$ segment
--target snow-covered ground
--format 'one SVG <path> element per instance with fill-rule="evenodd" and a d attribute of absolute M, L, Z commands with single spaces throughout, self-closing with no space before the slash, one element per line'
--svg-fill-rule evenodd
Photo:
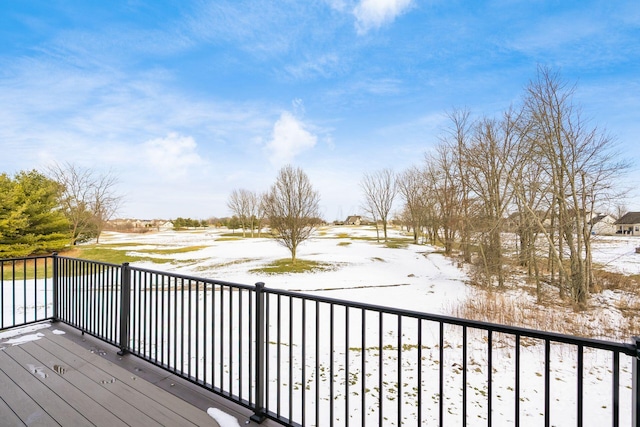
<path fill-rule="evenodd" d="M 403 323 L 401 334 L 392 328 L 395 320 L 385 323 L 384 335 L 377 329 L 375 313 L 365 328 L 366 348 L 357 349 L 363 325 L 355 314 L 347 321 L 342 311 L 336 310 L 336 324 L 343 325 L 343 333 L 326 337 L 327 329 L 323 326 L 315 345 L 313 340 L 317 330 L 313 322 L 304 327 L 292 321 L 290 327 L 294 335 L 308 335 L 307 356 L 318 352 L 318 362 L 300 355 L 300 345 L 288 341 L 289 325 L 282 325 L 282 340 L 270 341 L 269 367 L 284 363 L 295 368 L 290 375 L 284 368 L 278 377 L 271 371 L 268 385 L 271 395 L 292 393 L 294 402 L 306 401 L 299 395 L 307 389 L 307 422 L 311 425 L 324 425 L 331 413 L 337 425 L 343 425 L 346 419 L 359 420 L 362 416 L 368 425 L 377 425 L 380 407 L 384 409 L 386 426 L 415 425 L 418 393 L 422 399 L 422 416 L 427 426 L 438 422 L 438 402 L 443 398 L 446 425 L 461 425 L 463 362 L 461 348 L 467 347 L 467 419 L 486 423 L 489 395 L 492 403 L 493 425 L 514 425 L 515 337 L 495 333 L 491 339 L 485 331 L 470 329 L 465 344 L 459 327 L 445 326 L 443 335 L 425 323 L 420 334 L 416 332 L 417 323 L 408 320 Z M 135 266 L 245 284 L 264 282 L 268 288 L 290 290 L 353 301 L 437 314 L 452 314 L 452 308 L 483 295 L 469 285 L 465 270 L 430 246 L 413 244 L 397 230 L 391 230 L 390 237 L 406 239 L 406 245 L 394 248 L 375 241 L 375 229 L 368 227 L 327 227 L 321 229 L 298 249 L 298 258 L 332 264 L 333 268 L 324 272 L 270 275 L 250 271 L 276 260 L 289 258 L 289 251 L 270 238 L 229 238 L 227 230 L 171 231 L 143 234 L 104 233 L 101 243 L 135 255 L 174 260 L 169 263 L 135 262 Z M 551 425 L 576 425 L 577 348 L 554 343 L 551 347 L 549 371 Z M 522 425 L 544 425 L 544 346 L 540 340 L 521 341 L 520 359 L 520 413 Z M 610 353 L 587 349 L 584 354 L 585 425 L 611 425 L 612 358 Z M 594 244 L 594 260 L 608 269 L 626 274 L 640 274 L 640 255 L 635 254 L 636 240 L 629 236 L 596 237 Z M 619 293 L 608 291 L 593 298 L 597 308 L 583 315 L 584 321 L 617 322 L 622 318 L 612 305 L 625 296 Z M 631 405 L 631 358 L 623 356 L 620 361 L 620 425 L 628 425 Z M 369 400 L 361 400 L 362 391 L 380 386 L 382 380 L 382 402 L 377 401 L 377 391 Z M 487 350 L 488 339 L 493 343 L 491 386 L 487 381 L 489 361 Z M 444 374 L 445 395 L 439 396 L 436 388 L 439 372 Z M 277 404 L 284 415 L 289 411 L 287 399 Z M 331 383 L 337 388 L 333 401 L 327 400 Z M 521 290 L 514 289 L 515 298 L 532 298 Z M 424 340 L 420 358 L 416 339 L 419 335 Z M 321 313 L 309 309 L 309 319 L 319 319 Z M 402 419 L 394 418 L 398 407 L 402 408 Z M 421 385 L 416 378 L 418 368 L 423 376 Z M 210 415 L 224 418 L 224 414 L 211 410 Z M 345 395 L 351 395 L 350 406 L 345 406 Z M 312 399 L 314 389 L 319 389 L 319 399 Z M 299 374 L 304 370 L 312 375 L 304 379 Z M 200 363 L 195 355 L 187 364 Z M 283 360 L 273 359 L 281 349 Z M 402 404 L 396 403 L 402 386 Z M 344 329 L 351 338 L 347 348 Z M 334 378 L 327 375 L 328 369 L 334 369 Z M 312 419 L 316 409 L 322 418 Z M 234 382 L 239 380 L 231 369 Z M 446 359 L 440 359 L 441 348 Z"/>
<path fill-rule="evenodd" d="M 409 244 L 410 239 L 396 230 L 390 230 L 389 238 L 407 238 L 407 247 L 391 248 L 375 242 L 375 229 L 371 227 L 327 227 L 319 230 L 314 236 L 299 247 L 297 258 L 330 263 L 335 267 L 332 271 L 270 275 L 249 272 L 273 261 L 290 257 L 289 251 L 270 238 L 229 239 L 221 235 L 230 233 L 227 229 L 136 234 L 103 233 L 101 244 L 117 244 L 119 250 L 128 250 L 130 254 L 175 259 L 176 263 L 158 264 L 152 262 L 134 263 L 135 266 L 245 284 L 264 282 L 267 287 L 309 293 L 320 293 L 331 297 L 425 312 L 445 314 L 452 303 L 464 300 L 468 295 L 467 276 L 452 260 L 440 254 L 431 246 Z M 207 246 L 197 250 L 175 254 L 155 255 L 147 251 L 199 246 Z"/>
<path fill-rule="evenodd" d="M 375 229 L 368 227 L 326 227 L 298 249 L 298 258 L 334 264 L 334 270 L 315 273 L 268 275 L 249 271 L 276 260 L 290 257 L 288 251 L 270 238 L 229 239 L 227 230 L 171 231 L 140 235 L 106 233 L 102 239 L 103 244 L 115 244 L 131 254 L 173 259 L 171 264 L 133 263 L 137 266 L 245 284 L 265 282 L 267 287 L 323 295 L 341 299 L 438 314 L 451 314 L 451 308 L 482 295 L 467 284 L 469 279 L 464 269 L 432 247 L 413 244 L 397 230 L 391 230 L 390 238 L 406 238 L 406 246 L 391 248 L 375 241 Z M 331 407 L 340 418 L 339 425 L 348 417 L 365 415 L 368 423 L 376 423 L 377 411 L 375 401 L 359 408 L 358 393 L 363 385 L 375 388 L 379 369 L 384 369 L 385 398 L 382 404 L 387 414 L 394 413 L 394 384 L 415 381 L 416 346 L 409 339 L 416 332 L 406 324 L 403 329 L 403 344 L 408 348 L 402 352 L 403 369 L 398 371 L 398 354 L 392 349 L 395 336 L 385 337 L 391 352 L 379 366 L 376 361 L 379 355 L 377 347 L 358 353 L 335 347 L 336 372 L 348 371 L 351 376 L 338 380 L 340 400 L 309 403 L 310 414 L 319 404 L 321 416 L 326 416 Z M 576 347 L 553 344 L 551 361 L 551 424 L 561 426 L 576 424 Z M 612 358 L 607 352 L 587 351 L 585 355 L 585 425 L 611 425 L 611 408 Z M 544 346 L 539 342 L 526 342 L 521 351 L 521 421 L 526 425 L 544 423 Z M 496 342 L 493 379 L 492 386 L 494 425 L 513 425 L 513 399 L 514 382 L 513 337 L 503 337 Z M 486 420 L 487 396 L 487 376 L 486 333 L 471 330 L 468 339 L 468 419 Z M 634 253 L 639 240 L 626 236 L 598 237 L 594 239 L 594 261 L 609 270 L 629 274 L 640 274 L 640 255 Z M 447 334 L 444 343 L 448 356 L 445 371 L 445 420 L 450 426 L 461 423 L 461 333 L 452 329 Z M 594 297 L 595 311 L 575 314 L 568 308 L 557 317 L 577 316 L 581 322 L 615 323 L 622 318 L 612 305 L 625 295 L 609 291 Z M 631 361 L 625 357 L 621 361 L 621 424 L 629 422 Z M 440 368 L 437 344 L 423 354 L 423 360 L 432 361 L 423 366 L 423 376 L 436 379 Z M 411 417 L 416 415 L 416 398 L 407 394 L 402 401 L 404 420 L 386 419 L 388 425 L 412 424 Z M 438 421 L 438 396 L 423 395 L 423 415 L 429 425 Z M 269 383 L 273 396 L 280 387 L 283 395 L 290 391 L 285 384 L 301 380 L 282 371 L 279 383 Z M 321 369 L 330 365 L 328 349 L 320 350 Z M 328 396 L 328 385 L 333 381 L 326 377 L 320 380 L 321 396 Z M 349 414 L 343 406 L 344 394 L 354 394 Z M 300 370 L 304 363 L 294 356 L 288 363 Z M 521 290 L 515 289 L 513 298 L 533 298 Z M 367 376 L 359 370 L 366 352 Z M 195 250 L 173 253 L 167 249 L 188 247 Z M 437 341 L 437 331 L 422 331 L 428 336 Z M 283 414 L 287 414 L 287 402 L 281 402 Z M 375 330 L 366 342 L 375 342 Z M 286 349 L 290 345 L 285 338 L 281 344 Z M 277 347 L 272 343 L 272 359 Z M 307 373 L 315 367 L 306 364 Z"/>
<path fill-rule="evenodd" d="M 592 241 L 592 250 L 594 263 L 600 264 L 607 270 L 620 273 L 627 275 L 635 275 L 640 274 L 640 254 L 635 252 L 636 247 L 640 247 L 640 237 L 636 236 L 593 236 Z"/>

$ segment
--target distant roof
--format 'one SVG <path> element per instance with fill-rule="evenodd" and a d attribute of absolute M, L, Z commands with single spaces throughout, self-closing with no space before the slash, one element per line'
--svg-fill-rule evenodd
<path fill-rule="evenodd" d="M 624 224 L 640 224 L 640 212 L 628 212 L 615 222 L 615 224 L 619 225 Z"/>
<path fill-rule="evenodd" d="M 598 223 L 608 216 L 607 214 L 600 214 L 596 216 L 590 219 L 592 220 L 588 221 L 588 224 L 593 225 L 594 225 Z"/>

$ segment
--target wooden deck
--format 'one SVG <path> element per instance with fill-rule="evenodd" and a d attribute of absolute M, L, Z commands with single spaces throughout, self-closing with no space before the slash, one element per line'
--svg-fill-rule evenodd
<path fill-rule="evenodd" d="M 0 425 L 5 426 L 53 426 L 122 426 L 218 426 L 217 422 L 207 414 L 207 408 L 217 408 L 235 417 L 241 425 L 258 426 L 249 420 L 251 412 L 242 407 L 179 378 L 132 355 L 118 356 L 116 348 L 60 323 L 42 329 L 6 339 L 0 339 Z M 268 420 L 262 426 L 278 425 Z M 17 340 L 22 342 L 14 346 L 10 340 Z M 25 342 L 29 337 L 38 339 Z"/>

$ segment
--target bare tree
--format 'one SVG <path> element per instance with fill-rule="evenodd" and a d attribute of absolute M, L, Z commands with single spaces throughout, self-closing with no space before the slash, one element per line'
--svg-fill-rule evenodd
<path fill-rule="evenodd" d="M 233 190 L 227 202 L 227 206 L 238 219 L 240 223 L 244 237 L 246 237 L 246 229 L 250 228 L 251 237 L 254 237 L 254 230 L 258 227 L 262 216 L 261 210 L 261 198 L 257 193 L 244 189 Z"/>
<path fill-rule="evenodd" d="M 110 172 L 104 175 L 95 176 L 92 187 L 92 197 L 91 208 L 93 212 L 93 219 L 96 229 L 96 243 L 99 243 L 99 239 L 108 221 L 116 214 L 122 203 L 122 197 L 116 194 L 114 190 L 119 180 Z"/>
<path fill-rule="evenodd" d="M 123 198 L 116 193 L 117 177 L 111 172 L 101 175 L 90 169 L 84 169 L 69 163 L 62 165 L 56 164 L 48 169 L 48 175 L 62 186 L 63 192 L 61 199 L 62 209 L 70 224 L 72 237 L 71 244 L 76 244 L 77 241 L 91 237 L 96 237 L 97 243 L 106 223 L 118 210 Z"/>
<path fill-rule="evenodd" d="M 472 142 L 462 154 L 468 173 L 468 186 L 481 202 L 480 216 L 476 219 L 479 226 L 477 231 L 481 237 L 479 247 L 487 278 L 496 277 L 500 286 L 504 286 L 503 253 L 501 235 L 506 215 L 513 198 L 513 185 L 521 165 L 522 156 L 521 114 L 509 109 L 500 121 L 488 119 L 481 120 L 476 125 Z"/>
<path fill-rule="evenodd" d="M 366 172 L 361 182 L 361 188 L 364 194 L 365 199 L 363 208 L 372 215 L 378 231 L 377 220 L 379 219 L 382 224 L 385 243 L 388 239 L 387 232 L 387 226 L 394 199 L 397 193 L 397 185 L 394 173 L 389 169 L 384 169 L 370 174 Z"/>
<path fill-rule="evenodd" d="M 529 137 L 540 156 L 538 161 L 546 166 L 546 173 L 552 189 L 552 212 L 554 221 L 552 231 L 545 234 L 550 246 L 551 256 L 556 262 L 559 273 L 559 285 L 561 293 L 566 283 L 573 302 L 581 308 L 586 304 L 593 281 L 591 254 L 589 217 L 594 207 L 612 191 L 614 181 L 628 168 L 628 164 L 618 160 L 618 154 L 613 150 L 615 146 L 610 138 L 595 128 L 588 128 L 578 109 L 572 102 L 574 87 L 569 87 L 557 74 L 546 68 L 540 68 L 536 79 L 528 84 L 525 105 L 530 121 Z M 565 253 L 569 256 L 568 266 L 562 261 Z M 556 243 L 551 235 L 557 230 L 558 239 Z"/>
<path fill-rule="evenodd" d="M 433 234 L 444 244 L 445 252 L 449 256 L 452 252 L 456 236 L 460 230 L 462 210 L 462 197 L 460 181 L 457 177 L 455 154 L 447 145 L 442 144 L 436 147 L 435 152 L 425 156 L 425 174 L 427 178 L 427 197 L 433 202 L 432 217 Z"/>
<path fill-rule="evenodd" d="M 398 190 L 404 201 L 403 219 L 407 224 L 408 228 L 413 232 L 414 243 L 418 244 L 418 239 L 422 232 L 424 226 L 425 208 L 424 203 L 426 198 L 425 191 L 426 187 L 424 173 L 416 167 L 411 167 L 398 176 L 397 182 L 398 186 Z"/>
<path fill-rule="evenodd" d="M 471 262 L 471 208 L 472 202 L 469 189 L 467 184 L 468 180 L 467 170 L 464 164 L 462 154 L 465 148 L 469 143 L 471 136 L 471 131 L 473 124 L 468 110 L 464 109 L 462 110 L 454 110 L 446 114 L 450 121 L 451 125 L 443 142 L 446 144 L 453 153 L 453 157 L 457 170 L 453 174 L 460 198 L 460 215 L 458 215 L 458 223 L 456 227 L 460 237 L 460 243 L 463 259 L 467 262 Z"/>
<path fill-rule="evenodd" d="M 319 224 L 319 193 L 313 189 L 308 177 L 302 169 L 289 165 L 284 167 L 279 171 L 276 181 L 264 197 L 263 202 L 265 215 L 269 222 L 273 235 L 278 242 L 290 250 L 292 262 L 295 263 L 298 245 L 308 239 Z"/>

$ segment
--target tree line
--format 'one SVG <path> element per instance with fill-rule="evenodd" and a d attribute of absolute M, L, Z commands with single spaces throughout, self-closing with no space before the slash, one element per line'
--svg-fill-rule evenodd
<path fill-rule="evenodd" d="M 106 223 L 117 210 L 121 201 L 115 190 L 117 179 L 112 173 L 100 174 L 88 169 L 83 169 L 71 164 L 50 166 L 45 173 L 35 170 L 18 172 L 13 177 L 5 173 L 0 174 L 0 258 L 18 257 L 61 250 L 67 246 L 94 238 L 98 241 Z"/>
<path fill-rule="evenodd" d="M 516 238 L 517 260 L 531 280 L 535 281 L 540 299 L 543 284 L 547 283 L 557 287 L 561 297 L 569 296 L 578 306 L 584 306 L 595 284 L 591 248 L 592 214 L 621 200 L 623 190 L 618 181 L 630 164 L 615 151 L 616 146 L 612 138 L 583 118 L 580 109 L 573 101 L 575 89 L 549 68 L 539 68 L 536 78 L 528 83 L 520 106 L 509 108 L 497 117 L 483 117 L 473 120 L 467 110 L 454 110 L 448 114 L 449 127 L 434 150 L 426 154 L 423 163 L 400 173 L 394 182 L 386 185 L 401 196 L 403 203 L 401 218 L 413 232 L 416 243 L 420 237 L 429 242 L 442 244 L 446 255 L 457 249 L 466 262 L 477 261 L 480 280 L 487 285 L 504 286 L 507 272 L 505 255 L 514 245 L 503 241 L 505 231 L 514 231 Z M 371 187 L 366 177 L 362 186 L 367 189 Z M 375 181 L 379 183 L 383 180 L 379 175 Z"/>

